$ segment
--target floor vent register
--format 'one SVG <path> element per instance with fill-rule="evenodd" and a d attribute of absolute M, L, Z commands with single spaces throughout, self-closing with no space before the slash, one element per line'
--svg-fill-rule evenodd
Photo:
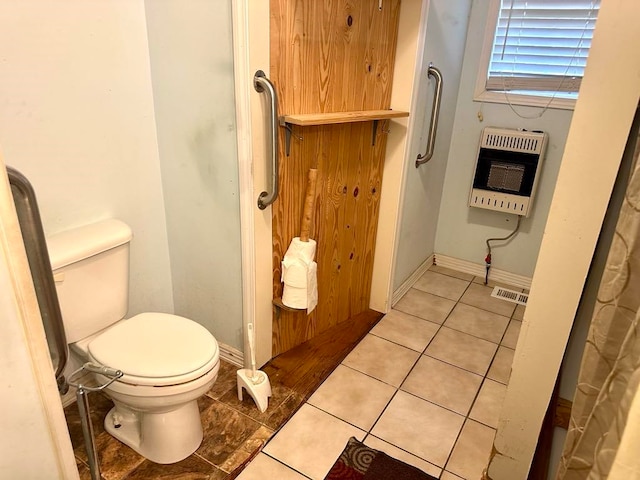
<path fill-rule="evenodd" d="M 501 287 L 495 286 L 490 296 L 497 298 L 514 303 L 526 306 L 528 299 L 528 294 L 523 293 Z"/>

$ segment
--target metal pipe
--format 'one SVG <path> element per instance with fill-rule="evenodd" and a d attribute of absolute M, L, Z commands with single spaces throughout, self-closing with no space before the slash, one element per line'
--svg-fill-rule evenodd
<path fill-rule="evenodd" d="M 434 99 L 432 108 L 428 138 L 426 150 L 424 155 L 418 155 L 415 164 L 417 168 L 431 159 L 434 153 L 435 140 L 437 131 L 442 91 L 442 75 L 439 69 L 430 64 L 428 68 L 427 75 L 435 78 L 435 84 Z"/>
<path fill-rule="evenodd" d="M 43 228 L 34 189 L 28 180 L 22 173 L 11 167 L 7 167 L 7 171 L 25 248 L 38 302 L 51 358 L 54 369 L 59 391 L 64 394 L 69 389 L 63 374 L 68 358 L 68 347 L 54 280 Z"/>
<path fill-rule="evenodd" d="M 123 371 L 103 365 L 87 362 L 69 376 L 68 383 L 71 386 L 77 388 L 76 397 L 81 423 L 86 451 L 92 480 L 101 480 L 99 460 L 90 413 L 90 407 L 88 398 L 89 392 L 94 392 L 101 391 L 123 376 Z M 84 374 L 87 372 L 97 373 L 109 378 L 107 381 L 99 386 L 91 387 L 85 386 L 75 380 Z"/>
<path fill-rule="evenodd" d="M 259 70 L 254 74 L 254 87 L 257 92 L 266 92 L 269 98 L 271 113 L 270 121 L 271 144 L 272 186 L 271 193 L 264 191 L 259 195 L 257 203 L 259 209 L 264 210 L 276 200 L 278 193 L 279 186 L 278 145 L 278 133 L 277 128 L 278 124 L 277 101 L 277 95 L 273 84 L 266 76 L 263 71 Z"/>
<path fill-rule="evenodd" d="M 90 414 L 90 407 L 88 399 L 88 393 L 81 384 L 77 389 L 76 394 L 77 402 L 82 428 L 86 452 L 92 480 L 101 480 L 99 460 Z"/>

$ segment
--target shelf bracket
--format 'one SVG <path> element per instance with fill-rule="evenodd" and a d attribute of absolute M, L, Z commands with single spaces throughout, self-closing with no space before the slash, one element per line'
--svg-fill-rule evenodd
<path fill-rule="evenodd" d="M 377 130 L 379 120 L 375 119 L 377 120 L 373 120 L 372 129 L 372 140 L 371 145 L 372 147 L 375 146 Z"/>
<path fill-rule="evenodd" d="M 303 137 L 293 133 L 292 124 L 285 121 L 284 117 L 280 117 L 280 126 L 285 129 L 285 153 L 287 157 L 290 156 L 291 137 L 292 135 L 301 142 L 303 139 Z"/>

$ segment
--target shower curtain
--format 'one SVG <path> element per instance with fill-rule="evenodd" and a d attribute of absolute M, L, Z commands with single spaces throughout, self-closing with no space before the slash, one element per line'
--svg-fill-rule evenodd
<path fill-rule="evenodd" d="M 600 286 L 582 362 L 566 441 L 556 480 L 606 479 L 611 480 L 640 480 L 640 216 L 640 166 L 638 160 L 639 149 L 636 147 L 634 164 Z"/>

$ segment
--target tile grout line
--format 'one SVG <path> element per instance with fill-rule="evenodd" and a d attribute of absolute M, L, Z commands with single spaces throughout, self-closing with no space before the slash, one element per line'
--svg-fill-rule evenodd
<path fill-rule="evenodd" d="M 509 325 L 515 312 L 515 306 L 513 311 L 509 317 L 509 321 L 501 337 L 500 343 L 496 344 L 493 342 L 489 342 L 498 346 L 493 354 L 485 372 L 482 376 L 482 380 L 466 415 L 461 415 L 457 412 L 453 412 L 464 417 L 464 419 L 461 427 L 457 434 L 455 441 L 453 443 L 442 468 L 442 472 L 440 476 L 445 472 L 457 444 L 460 439 L 463 429 L 469 420 L 476 421 L 470 418 L 471 413 L 480 393 L 489 373 L 490 368 L 494 361 L 502 341 L 503 340 Z M 460 297 L 455 303 L 453 307 L 447 315 L 423 351 L 422 355 L 428 356 L 444 363 L 446 363 L 462 370 L 467 371 L 467 370 L 455 365 L 449 363 L 426 354 L 426 351 L 433 340 L 442 329 L 452 313 L 458 304 L 468 305 L 461 301 L 462 298 L 474 282 L 471 280 Z M 475 338 L 481 338 L 464 332 L 460 332 L 474 337 Z M 402 386 L 411 372 L 411 370 L 401 385 Z M 435 405 L 438 405 L 425 399 L 421 399 Z M 484 311 L 489 311 L 478 307 L 474 307 Z M 449 411 L 453 411 L 445 407 L 439 406 Z M 459 331 L 450 327 L 445 327 L 452 330 Z M 477 372 L 469 372 L 480 376 Z M 489 428 L 492 428 L 495 432 L 495 428 L 485 425 Z M 494 314 L 500 315 L 494 312 L 489 312 Z M 481 421 L 477 423 L 484 425 Z M 487 341 L 489 340 L 483 339 L 483 340 Z M 404 392 L 410 394 L 410 392 Z M 415 368 L 415 363 L 413 368 Z M 422 398 L 417 396 L 416 396 L 418 398 Z M 507 316 L 502 315 L 503 317 Z"/>
<path fill-rule="evenodd" d="M 289 465 L 276 458 L 266 452 L 262 451 L 259 453 L 262 453 L 278 463 L 293 471 L 294 471 L 302 476 L 307 479 L 311 480 L 311 477 L 310 477 Z"/>

